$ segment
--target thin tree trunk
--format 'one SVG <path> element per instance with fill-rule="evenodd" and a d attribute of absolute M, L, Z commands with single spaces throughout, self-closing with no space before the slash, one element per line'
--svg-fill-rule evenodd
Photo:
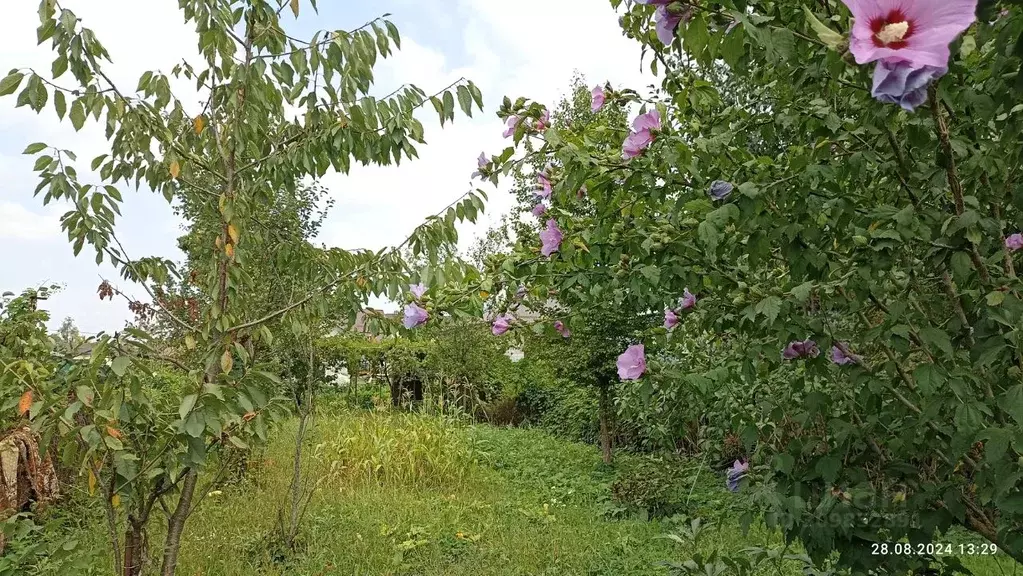
<path fill-rule="evenodd" d="M 129 519 L 129 526 L 126 530 L 125 535 L 123 573 L 124 576 L 141 576 L 144 559 L 144 541 L 142 533 L 142 526 L 138 525 L 133 519 Z"/>
<path fill-rule="evenodd" d="M 599 403 L 600 439 L 603 462 L 606 464 L 611 464 L 613 459 L 613 451 L 610 430 L 610 405 L 608 388 L 605 386 L 601 388 Z"/>
<path fill-rule="evenodd" d="M 185 522 L 190 512 L 193 497 L 198 477 L 198 471 L 189 468 L 184 477 L 177 506 L 168 521 L 168 529 L 165 541 L 161 570 L 161 576 L 174 576 L 180 548 L 180 541 Z"/>
<path fill-rule="evenodd" d="M 123 566 L 117 530 L 117 518 L 112 501 L 115 475 L 112 475 L 111 482 L 105 493 L 104 511 L 108 526 L 108 535 L 113 552 L 113 558 L 115 574 L 123 574 Z M 90 469 L 97 482 L 100 480 L 99 468 L 93 465 Z"/>
<path fill-rule="evenodd" d="M 293 547 L 295 539 L 297 535 L 299 514 L 301 505 L 301 470 L 302 448 L 309 415 L 308 409 L 303 409 L 300 415 L 299 426 L 296 439 L 293 463 L 293 474 L 289 490 L 290 494 L 290 521 L 287 539 L 289 547 Z"/>

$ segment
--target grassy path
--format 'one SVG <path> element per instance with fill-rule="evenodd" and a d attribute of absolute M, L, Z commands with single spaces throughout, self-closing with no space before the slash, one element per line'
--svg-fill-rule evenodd
<path fill-rule="evenodd" d="M 736 552 L 745 548 L 780 546 L 780 537 L 753 526 L 747 537 L 738 529 L 739 497 L 724 490 L 721 478 L 695 463 L 658 464 L 681 486 L 685 508 L 676 519 L 644 521 L 626 513 L 610 497 L 613 479 L 642 463 L 637 457 L 620 456 L 614 469 L 603 466 L 596 448 L 557 439 L 539 431 L 462 425 L 432 417 L 403 414 L 353 413 L 319 419 L 308 445 L 308 475 L 317 481 L 315 494 L 304 518 L 300 549 L 284 554 L 271 534 L 290 479 L 295 426 L 285 427 L 262 456 L 252 462 L 249 473 L 242 482 L 211 493 L 187 526 L 178 572 L 180 576 L 487 575 L 631 576 L 669 574 L 659 561 L 681 561 L 716 550 Z M 77 530 L 96 553 L 96 574 L 107 574 L 101 515 L 90 519 L 76 513 Z M 712 521 L 695 545 L 689 537 L 677 542 L 660 536 L 679 528 L 683 516 Z M 1009 562 L 986 558 L 971 558 L 964 561 L 979 576 L 1014 575 Z M 769 566 L 757 573 L 784 576 L 802 574 L 796 562 Z"/>
<path fill-rule="evenodd" d="M 324 478 L 305 517 L 302 551 L 282 563 L 272 562 L 273 549 L 257 537 L 270 530 L 287 483 L 290 434 L 281 434 L 269 449 L 263 467 L 253 475 L 254 483 L 223 490 L 191 523 L 182 558 L 182 574 L 209 576 L 366 574 L 479 575 L 639 575 L 667 573 L 657 562 L 680 557 L 681 545 L 658 537 L 670 528 L 660 521 L 605 520 L 611 473 L 602 466 L 596 449 L 555 439 L 539 431 L 460 427 L 428 417 L 361 415 L 320 421 L 312 449 L 318 456 L 315 470 Z M 708 546 L 724 546 L 737 550 L 749 545 L 734 525 L 711 534 Z M 761 545 L 769 539 L 754 529 L 751 538 Z M 722 499 L 731 496 L 720 489 Z"/>

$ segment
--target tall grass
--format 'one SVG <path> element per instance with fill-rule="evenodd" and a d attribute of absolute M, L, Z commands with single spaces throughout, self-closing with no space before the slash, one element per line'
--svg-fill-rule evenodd
<path fill-rule="evenodd" d="M 472 468 L 484 454 L 468 435 L 461 432 L 462 425 L 452 418 L 393 412 L 368 412 L 359 414 L 320 418 L 316 428 L 322 431 L 311 456 L 322 473 L 320 484 L 322 488 L 348 489 L 365 484 L 386 486 L 426 487 L 459 485 L 471 474 Z"/>

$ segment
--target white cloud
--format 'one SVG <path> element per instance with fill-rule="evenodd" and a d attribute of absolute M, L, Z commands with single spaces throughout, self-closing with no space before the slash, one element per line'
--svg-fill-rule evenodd
<path fill-rule="evenodd" d="M 0 240 L 41 240 L 58 238 L 60 234 L 59 213 L 52 209 L 47 213 L 40 214 L 29 210 L 20 204 L 8 201 L 0 201 Z"/>

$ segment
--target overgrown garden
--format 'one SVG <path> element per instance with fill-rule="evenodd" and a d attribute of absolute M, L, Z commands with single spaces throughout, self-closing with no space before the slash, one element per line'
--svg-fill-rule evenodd
<path fill-rule="evenodd" d="M 55 52 L 51 71 L 13 70 L 0 81 L 0 95 L 38 112 L 53 110 L 75 131 L 92 122 L 106 129 L 108 153 L 80 162 L 74 152 L 32 142 L 40 201 L 69 203 L 62 225 L 75 252 L 114 264 L 122 274 L 100 284 L 98 298 L 126 299 L 138 320 L 122 332 L 98 336 L 87 358 L 71 358 L 48 336 L 36 291 L 6 295 L 0 315 L 0 389 L 5 427 L 35 436 L 30 478 L 57 479 L 88 521 L 69 529 L 61 498 L 38 481 L 9 507 L 0 575 L 78 569 L 93 573 L 174 575 L 187 542 L 215 541 L 218 496 L 273 495 L 272 514 L 249 538 L 264 553 L 210 570 L 312 570 L 318 521 L 347 522 L 317 500 L 347 490 L 387 508 L 386 494 L 356 487 L 473 491 L 484 476 L 500 487 L 529 475 L 528 489 L 552 498 L 539 509 L 518 508 L 533 528 L 556 526 L 559 502 L 609 523 L 626 521 L 643 542 L 618 541 L 623 558 L 577 558 L 563 572 L 746 574 L 814 570 L 861 574 L 1014 571 L 1023 560 L 1023 365 L 1019 332 L 1023 310 L 1015 259 L 1023 244 L 1020 123 L 1023 118 L 1023 9 L 1016 0 L 611 1 L 660 84 L 651 92 L 576 79 L 559 104 L 506 97 L 499 111 L 509 146 L 478 158 L 478 186 L 414 230 L 401 245 L 378 251 L 314 247 L 330 198 L 317 179 L 359 164 L 401 165 L 425 143 L 418 110 L 432 108 L 442 125 L 482 111 L 482 94 L 466 78 L 433 94 L 410 84 L 382 98 L 373 97 L 373 64 L 400 48 L 401 36 L 386 18 L 301 40 L 286 33 L 288 18 L 317 5 L 296 0 L 181 0 L 182 15 L 197 30 L 202 60 L 143 75 L 135 87 L 114 85 L 106 72 L 110 57 L 96 36 L 55 0 L 41 0 L 38 38 Z M 181 263 L 135 254 L 115 232 L 124 190 L 140 186 L 164 195 L 188 223 Z M 443 569 L 480 541 L 462 532 L 451 542 L 390 525 L 380 535 L 394 539 L 392 574 Z M 517 441 L 545 444 L 547 435 L 469 426 L 468 422 L 536 428 L 600 448 L 600 461 L 580 455 L 556 484 L 569 491 L 552 495 Z M 456 253 L 458 223 L 475 222 L 495 184 L 512 189 L 517 208 L 466 256 Z M 701 544 L 706 520 L 725 525 L 745 546 Z M 206 105 L 194 111 L 170 88 L 172 79 L 192 84 Z M 401 305 L 398 319 L 365 307 L 374 295 Z M 529 561 L 528 573 L 558 565 L 555 555 Z M 121 283 L 144 286 L 148 301 L 127 297 Z M 423 565 L 406 562 L 420 548 L 431 551 Z M 601 539 L 622 527 L 586 526 Z M 60 526 L 35 539 L 50 514 Z M 509 568 L 497 554 L 487 562 L 495 571 Z M 659 534 L 680 547 L 649 544 Z M 496 503 L 477 493 L 480 510 Z"/>

